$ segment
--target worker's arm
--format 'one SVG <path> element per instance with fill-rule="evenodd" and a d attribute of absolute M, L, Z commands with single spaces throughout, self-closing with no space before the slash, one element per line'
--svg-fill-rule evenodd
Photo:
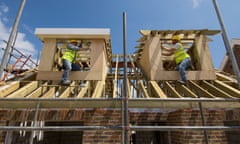
<path fill-rule="evenodd" d="M 68 44 L 67 47 L 68 48 L 72 50 L 77 51 L 81 49 L 79 46 L 76 46 L 72 44 Z"/>
<path fill-rule="evenodd" d="M 161 45 L 162 48 L 166 50 L 165 54 L 164 52 L 163 55 L 168 56 L 169 56 L 173 55 L 176 50 L 177 49 L 170 47 L 165 46 L 167 45 Z"/>

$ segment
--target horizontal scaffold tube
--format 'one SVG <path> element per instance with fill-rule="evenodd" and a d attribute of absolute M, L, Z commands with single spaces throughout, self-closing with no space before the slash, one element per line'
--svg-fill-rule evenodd
<path fill-rule="evenodd" d="M 126 127 L 120 126 L 57 126 L 37 127 L 33 127 L 27 126 L 29 127 L 13 126 L 0 126 L 0 131 L 43 131 L 77 131 L 96 130 L 121 130 Z M 134 131 L 183 131 L 183 130 L 187 131 L 191 130 L 190 131 L 196 130 L 194 131 L 200 131 L 204 130 L 211 131 L 219 130 L 226 131 L 240 131 L 240 126 L 129 126 L 129 128 L 127 129 Z"/>

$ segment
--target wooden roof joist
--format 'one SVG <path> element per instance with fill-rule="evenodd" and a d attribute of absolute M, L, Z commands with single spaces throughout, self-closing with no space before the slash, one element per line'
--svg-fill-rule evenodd
<path fill-rule="evenodd" d="M 206 29 L 192 30 L 185 30 L 181 29 L 183 30 L 140 30 L 140 33 L 144 36 L 151 35 L 149 34 L 153 35 L 157 34 L 166 35 L 164 36 L 169 35 L 181 34 L 184 35 L 201 35 L 199 34 L 208 35 L 214 35 L 219 33 L 221 31 L 219 30 L 210 30 Z"/>
<path fill-rule="evenodd" d="M 88 98 L 80 99 L 71 98 L 65 99 L 67 98 L 51 99 L 47 98 L 43 99 L 38 98 L 36 99 L 31 99 L 11 98 L 7 98 L 0 101 L 0 107 L 5 109 L 20 108 L 18 109 L 26 108 L 30 108 L 34 109 L 39 102 L 40 108 L 121 108 L 122 99 L 89 99 Z M 166 99 L 152 98 L 144 99 L 146 98 L 140 98 L 138 99 L 129 99 L 128 104 L 129 108 L 199 108 L 199 102 L 201 102 L 203 107 L 206 108 L 239 108 L 240 106 L 240 99 L 229 99 L 219 98 L 215 99 L 209 98 L 170 98 Z"/>

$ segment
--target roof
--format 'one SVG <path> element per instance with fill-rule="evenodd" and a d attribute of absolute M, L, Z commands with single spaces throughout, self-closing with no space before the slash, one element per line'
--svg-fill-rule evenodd
<path fill-rule="evenodd" d="M 44 41 L 44 39 L 49 38 L 70 39 L 69 38 L 87 39 L 96 38 L 100 39 L 104 39 L 109 40 L 110 38 L 110 29 L 106 28 L 36 28 L 35 30 L 35 34 L 37 35 L 40 40 Z"/>
<path fill-rule="evenodd" d="M 112 61 L 105 80 L 94 80 L 72 81 L 69 86 L 60 85 L 58 81 L 41 80 L 37 81 L 35 77 L 38 71 L 21 73 L 21 77 L 6 81 L 0 87 L 0 108 L 35 108 L 39 104 L 41 108 L 121 108 L 124 86 L 124 55 L 112 55 Z M 199 103 L 201 103 L 204 108 L 240 108 L 240 90 L 235 76 L 221 71 L 215 71 L 217 80 L 189 80 L 187 85 L 183 85 L 174 80 L 149 80 L 146 78 L 138 65 L 137 55 L 127 55 L 127 84 L 128 108 L 199 108 Z M 65 38 L 64 29 L 52 29 L 44 28 L 42 29 L 36 29 L 36 33 L 40 39 L 55 37 L 56 35 L 60 38 Z M 97 33 L 94 28 L 87 32 L 86 29 L 77 29 L 78 33 L 72 29 L 68 29 L 70 36 L 92 35 Z M 108 34 L 109 30 L 99 30 L 99 37 L 105 38 L 109 36 Z M 142 31 L 144 34 L 157 32 L 164 33 L 167 31 L 156 31 Z M 194 31 L 192 33 L 204 32 L 204 30 Z M 214 34 L 219 31 L 213 31 L 208 34 Z M 180 31 L 171 31 L 171 34 Z"/>
<path fill-rule="evenodd" d="M 120 108 L 121 106 L 122 87 L 123 77 L 122 68 L 112 67 L 112 72 L 109 73 L 105 81 L 85 81 L 85 85 L 81 87 L 81 83 L 73 80 L 70 86 L 61 86 L 58 82 L 44 81 L 28 80 L 27 78 L 22 80 L 7 81 L 4 85 L 0 86 L 0 108 L 35 108 L 38 103 L 41 105 L 41 108 Z M 213 80 L 189 81 L 189 85 L 182 85 L 175 81 L 146 81 L 141 73 L 132 71 L 132 73 L 128 73 L 128 83 L 127 87 L 128 91 L 128 104 L 129 108 L 198 108 L 200 101 L 205 108 L 236 108 L 240 106 L 240 91 L 235 77 L 222 72 L 216 71 L 217 80 Z M 135 61 L 131 58 L 129 62 L 132 66 L 128 69 L 136 69 Z M 116 59 L 116 55 L 114 55 L 114 59 Z"/>

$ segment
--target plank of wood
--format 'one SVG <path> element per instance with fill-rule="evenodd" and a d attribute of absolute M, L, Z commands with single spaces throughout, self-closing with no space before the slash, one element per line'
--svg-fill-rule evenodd
<path fill-rule="evenodd" d="M 23 87 L 19 89 L 11 94 L 5 97 L 10 98 L 23 98 L 25 97 L 32 92 L 38 87 L 38 81 L 33 81 Z"/>
<path fill-rule="evenodd" d="M 176 86 L 176 90 L 180 93 L 184 93 L 182 94 L 183 96 L 184 97 L 188 97 L 197 98 L 197 95 L 184 85 L 180 84 L 177 84 Z"/>
<path fill-rule="evenodd" d="M 142 80 L 139 80 L 138 82 L 140 86 L 140 87 L 144 94 L 146 98 L 150 98 L 150 97 L 144 85 Z"/>
<path fill-rule="evenodd" d="M 215 80 L 216 78 L 216 76 L 215 71 L 186 71 L 187 79 L 190 80 Z M 179 80 L 181 79 L 180 75 L 178 71 L 155 71 L 151 76 L 151 80 Z"/>
<path fill-rule="evenodd" d="M 217 88 L 222 90 L 229 94 L 230 95 L 237 98 L 240 98 L 240 91 L 222 82 L 218 80 L 216 80 L 215 79 L 214 84 Z"/>
<path fill-rule="evenodd" d="M 218 88 L 206 81 L 201 81 L 201 87 L 202 87 L 207 90 L 215 96 L 217 97 L 228 98 L 235 98 L 233 97 L 221 89 Z"/>
<path fill-rule="evenodd" d="M 92 98 L 98 98 L 102 97 L 103 87 L 104 89 L 104 83 L 106 82 L 102 81 L 98 81 L 96 85 L 95 89 L 93 93 Z"/>
<path fill-rule="evenodd" d="M 55 87 L 51 87 L 41 98 L 55 98 L 55 90 L 56 88 Z"/>
<path fill-rule="evenodd" d="M 95 71 L 91 70 L 89 71 L 71 71 L 69 75 L 69 80 L 101 80 L 103 79 L 103 75 L 102 71 Z M 56 72 L 50 71 L 39 71 L 37 76 L 37 80 L 58 80 L 60 81 L 62 77 L 63 71 L 54 71 Z"/>
<path fill-rule="evenodd" d="M 167 98 L 167 96 L 166 95 L 156 82 L 157 81 L 150 81 L 149 83 L 152 87 L 154 91 L 154 93 L 155 91 L 157 95 L 161 98 Z"/>
<path fill-rule="evenodd" d="M 198 97 L 203 97 L 214 98 L 216 97 L 203 88 L 199 86 L 199 85 L 192 81 L 188 81 L 189 86 L 193 89 Z"/>
<path fill-rule="evenodd" d="M 83 98 L 87 91 L 89 87 L 89 81 L 87 81 L 86 84 L 86 86 L 81 89 L 77 96 L 77 98 Z"/>
<path fill-rule="evenodd" d="M 112 93 L 114 99 L 115 98 L 117 97 L 117 85 L 118 71 L 119 70 L 118 67 L 119 62 L 118 64 L 119 58 L 118 54 L 116 57 L 116 66 L 114 75 L 113 84 L 113 95 Z"/>
<path fill-rule="evenodd" d="M 27 95 L 27 98 L 37 98 L 41 95 L 47 91 L 47 87 L 48 83 L 46 81 L 44 84 L 31 93 L 32 94 Z"/>
<path fill-rule="evenodd" d="M 168 97 L 182 98 L 182 96 L 171 86 L 169 82 L 165 82 L 165 86 L 168 93 Z"/>
<path fill-rule="evenodd" d="M 66 98 L 70 96 L 71 91 L 75 89 L 75 87 L 72 87 L 75 85 L 75 81 L 74 81 L 69 85 L 71 86 L 67 87 L 59 97 L 60 98 Z"/>
<path fill-rule="evenodd" d="M 0 98 L 4 97 L 18 89 L 20 86 L 20 82 L 18 81 L 14 81 L 12 82 L 6 84 L 8 85 L 1 86 L 0 89 Z"/>
<path fill-rule="evenodd" d="M 49 38 L 44 40 L 43 50 L 42 51 L 41 58 L 39 66 L 39 70 L 42 71 L 51 71 L 53 67 L 54 57 L 56 50 L 56 39 L 54 38 Z"/>

